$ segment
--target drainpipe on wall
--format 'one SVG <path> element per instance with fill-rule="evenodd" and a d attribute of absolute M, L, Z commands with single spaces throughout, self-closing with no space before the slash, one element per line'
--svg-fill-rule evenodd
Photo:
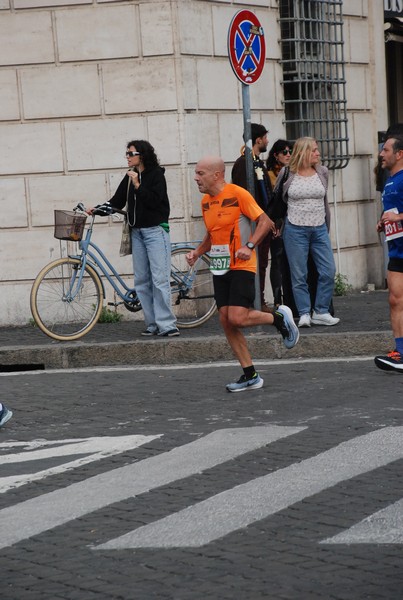
<path fill-rule="evenodd" d="M 337 205 L 336 180 L 336 173 L 337 177 L 341 170 L 333 170 L 332 173 L 333 174 L 332 181 L 332 197 L 334 208 L 335 231 L 336 247 L 336 254 L 337 258 L 336 263 L 336 272 L 340 274 L 341 262 L 340 246 L 339 233 L 339 225 Z"/>

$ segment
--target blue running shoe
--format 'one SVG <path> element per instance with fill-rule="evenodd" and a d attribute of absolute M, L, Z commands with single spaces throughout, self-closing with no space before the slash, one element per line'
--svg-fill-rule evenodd
<path fill-rule="evenodd" d="M 4 425 L 7 421 L 11 419 L 13 413 L 12 412 L 12 411 L 7 408 L 4 404 L 2 405 L 0 404 L 1 408 L 2 407 L 0 411 L 0 427 Z"/>
<path fill-rule="evenodd" d="M 283 341 L 286 348 L 289 349 L 293 348 L 297 343 L 299 339 L 299 331 L 294 321 L 292 312 L 290 308 L 284 305 L 280 305 L 276 312 L 283 316 L 283 324 L 279 327 L 277 327 L 283 338 Z"/>
<path fill-rule="evenodd" d="M 244 391 L 250 389 L 258 389 L 263 386 L 264 380 L 257 373 L 250 379 L 246 379 L 245 375 L 243 374 L 238 381 L 233 383 L 227 384 L 226 388 L 228 392 L 239 392 Z"/>

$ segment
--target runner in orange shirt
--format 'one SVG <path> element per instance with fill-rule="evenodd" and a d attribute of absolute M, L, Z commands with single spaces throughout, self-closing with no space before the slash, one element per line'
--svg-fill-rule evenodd
<path fill-rule="evenodd" d="M 204 194 L 201 203 L 204 221 L 207 231 L 203 240 L 196 249 L 191 251 L 186 257 L 190 266 L 205 252 L 210 252 L 215 297 L 223 330 L 234 354 L 239 361 L 244 371 L 239 380 L 226 386 L 228 392 L 236 392 L 263 387 L 263 380 L 255 370 L 245 337 L 240 328 L 261 325 L 274 325 L 282 335 L 285 346 L 290 349 L 298 342 L 299 332 L 294 322 L 291 310 L 285 306 L 280 306 L 274 314 L 258 311 L 253 308 L 255 296 L 256 253 L 255 246 L 276 226 L 257 204 L 252 196 L 243 188 L 225 182 L 225 166 L 221 157 L 205 157 L 196 164 L 195 179 L 200 192 Z M 251 221 L 256 222 L 256 229 L 252 232 Z"/>

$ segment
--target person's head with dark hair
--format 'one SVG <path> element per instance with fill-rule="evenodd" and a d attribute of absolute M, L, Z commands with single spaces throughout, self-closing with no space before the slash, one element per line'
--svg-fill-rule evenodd
<path fill-rule="evenodd" d="M 159 162 L 157 156 L 153 147 L 148 141 L 144 140 L 133 140 L 127 143 L 127 150 L 135 149 L 135 151 L 139 153 L 139 158 L 145 170 L 159 165 Z"/>
<path fill-rule="evenodd" d="M 251 135 L 252 145 L 254 145 L 255 144 L 257 139 L 260 138 L 264 138 L 268 132 L 268 130 L 261 124 L 255 123 L 251 123 Z"/>
<path fill-rule="evenodd" d="M 397 123 L 390 125 L 390 126 L 387 130 L 385 136 L 385 140 L 397 136 L 403 136 L 403 123 Z"/>
<path fill-rule="evenodd" d="M 288 164 L 291 155 L 292 149 L 292 144 L 288 141 L 284 139 L 278 139 L 273 145 L 270 150 L 267 160 L 267 170 L 273 171 L 283 166 Z"/>
<path fill-rule="evenodd" d="M 251 134 L 252 148 L 255 155 L 257 155 L 267 150 L 268 138 L 267 139 L 268 130 L 261 124 L 255 123 L 251 123 Z M 241 153 L 243 154 L 245 146 L 241 147 Z M 244 131 L 243 136 L 244 141 L 246 142 L 245 137 L 245 133 Z"/>
<path fill-rule="evenodd" d="M 251 123 L 251 132 L 252 150 L 254 155 L 257 156 L 262 153 L 267 151 L 268 139 L 268 130 L 261 124 L 255 123 Z M 242 154 L 244 150 L 244 145 L 241 149 Z M 243 137 L 245 142 L 245 131 Z"/>
<path fill-rule="evenodd" d="M 376 191 L 383 192 L 386 181 L 387 175 L 387 168 L 380 153 L 378 157 L 377 163 L 374 169 L 376 187 Z M 396 123 L 391 125 L 390 125 L 386 132 L 383 132 L 382 137 L 382 148 L 389 139 L 395 139 L 403 137 L 403 123 Z"/>
<path fill-rule="evenodd" d="M 403 134 L 399 135 L 394 135 L 390 138 L 388 138 L 393 140 L 393 145 L 392 147 L 394 152 L 403 151 Z"/>
<path fill-rule="evenodd" d="M 381 160 L 381 166 L 383 169 L 387 169 L 390 175 L 394 175 L 395 174 L 403 169 L 403 135 L 395 135 L 392 137 L 387 138 L 379 155 Z"/>

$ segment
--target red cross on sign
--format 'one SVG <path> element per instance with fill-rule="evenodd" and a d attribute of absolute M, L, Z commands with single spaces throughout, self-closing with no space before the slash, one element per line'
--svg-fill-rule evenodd
<path fill-rule="evenodd" d="M 233 18 L 230 25 L 228 35 L 228 51 L 230 63 L 235 74 L 240 81 L 248 85 L 257 81 L 261 74 L 264 66 L 265 58 L 265 44 L 264 33 L 259 21 L 255 14 L 248 10 L 240 10 Z"/>

